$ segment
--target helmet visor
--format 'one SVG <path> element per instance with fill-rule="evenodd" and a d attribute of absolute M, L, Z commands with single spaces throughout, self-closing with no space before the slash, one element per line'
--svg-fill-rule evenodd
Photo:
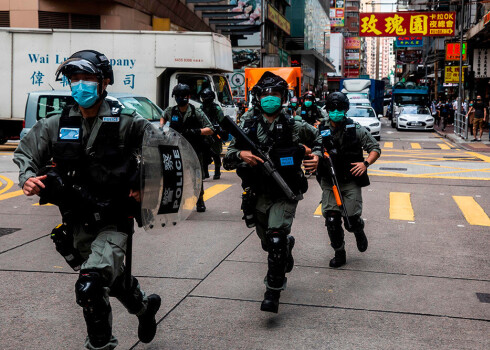
<path fill-rule="evenodd" d="M 95 74 L 97 75 L 101 73 L 100 71 L 94 64 L 87 60 L 82 58 L 70 58 L 62 63 L 58 68 L 56 72 L 56 81 L 61 81 L 60 75 L 63 75 L 70 79 L 73 74 L 81 73 L 90 74 Z"/>

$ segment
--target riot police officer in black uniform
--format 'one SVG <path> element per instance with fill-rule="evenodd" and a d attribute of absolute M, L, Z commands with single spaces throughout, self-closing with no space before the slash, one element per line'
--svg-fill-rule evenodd
<path fill-rule="evenodd" d="M 307 91 L 303 96 L 303 102 L 301 107 L 296 111 L 296 115 L 302 118 L 306 122 L 311 125 L 315 125 L 321 120 L 327 118 L 327 113 L 316 105 L 316 97 L 313 91 Z"/>
<path fill-rule="evenodd" d="M 211 159 L 214 161 L 215 167 L 215 172 L 213 177 L 214 181 L 220 179 L 221 171 L 220 172 L 221 164 L 221 155 L 223 143 L 228 139 L 228 133 L 223 130 L 220 125 L 224 117 L 223 111 L 219 105 L 214 102 L 215 98 L 215 93 L 209 88 L 205 88 L 201 94 L 201 100 L 202 102 L 201 109 L 208 118 L 212 124 L 214 129 L 214 134 L 206 139 L 210 142 L 209 143 L 206 148 L 206 154 L 204 157 L 204 172 L 208 175 L 203 177 L 209 177 L 208 171 L 208 166 Z"/>
<path fill-rule="evenodd" d="M 14 154 L 14 162 L 20 167 L 19 184 L 27 196 L 40 195 L 40 203 L 51 203 L 58 206 L 64 223 L 54 229 L 51 236 L 58 250 L 74 270 L 80 270 L 80 275 L 75 285 L 76 301 L 83 309 L 88 335 L 85 342 L 87 348 L 93 350 L 107 350 L 116 348 L 118 341 L 112 334 L 112 316 L 109 296 L 115 297 L 133 314 L 139 317 L 138 337 L 145 344 L 154 338 L 156 330 L 155 316 L 161 304 L 160 296 L 153 294 L 148 296 L 142 291 L 136 278 L 129 275 L 124 263 L 129 236 L 133 234 L 134 216 L 138 216 L 140 196 L 138 169 L 138 158 L 145 130 L 152 125 L 130 108 L 121 109 L 110 105 L 106 99 L 106 87 L 114 83 L 113 70 L 106 56 L 94 50 L 84 50 L 75 53 L 59 67 L 56 74 L 57 80 L 63 75 L 68 79 L 76 105 L 66 107 L 61 114 L 44 119 L 40 119 L 21 141 Z M 60 348 L 68 348 L 60 344 Z"/>
<path fill-rule="evenodd" d="M 214 131 L 211 123 L 205 114 L 201 110 L 196 108 L 189 102 L 191 93 L 190 87 L 186 84 L 179 83 L 174 88 L 172 94 L 178 104 L 175 106 L 170 106 L 165 109 L 163 117 L 161 121 L 161 125 L 170 122 L 170 127 L 184 136 L 194 149 L 199 159 L 204 175 L 204 164 L 202 151 L 204 147 L 204 140 L 203 136 L 208 135 L 212 135 Z M 203 200 L 204 186 L 202 188 L 196 207 L 198 212 L 205 212 L 206 208 Z"/>
<path fill-rule="evenodd" d="M 349 101 L 345 94 L 337 91 L 328 95 L 326 102 L 326 108 L 330 117 L 322 121 L 318 126 L 321 135 L 324 149 L 330 156 L 332 160 L 347 214 L 349 224 L 344 216 L 344 227 L 355 235 L 358 251 L 363 252 L 368 248 L 368 241 L 364 231 L 364 222 L 361 217 L 362 211 L 362 197 L 361 188 L 370 184 L 366 169 L 379 158 L 381 151 L 378 143 L 366 128 L 346 117 L 346 113 L 349 108 Z M 342 228 L 342 213 L 337 203 L 336 196 L 334 192 L 331 175 L 322 158 L 319 167 L 319 176 L 317 176 L 323 192 L 322 199 L 322 211 L 332 247 L 335 252 L 335 256 L 330 262 L 330 267 L 338 268 L 346 263 L 346 254 L 344 240 L 344 232 Z M 368 153 L 368 158 L 364 159 L 363 150 Z"/>

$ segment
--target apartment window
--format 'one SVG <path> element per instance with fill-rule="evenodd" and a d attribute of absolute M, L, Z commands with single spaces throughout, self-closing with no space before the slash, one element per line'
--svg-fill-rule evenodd
<path fill-rule="evenodd" d="M 49 29 L 53 28 L 62 29 L 100 29 L 100 16 L 96 15 L 89 15 L 77 14 L 54 12 L 39 11 L 39 28 L 45 28 Z"/>
<path fill-rule="evenodd" d="M 10 27 L 9 11 L 0 11 L 0 27 Z"/>

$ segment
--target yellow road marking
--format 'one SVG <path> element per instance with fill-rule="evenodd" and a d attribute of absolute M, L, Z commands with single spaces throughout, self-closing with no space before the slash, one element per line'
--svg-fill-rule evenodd
<path fill-rule="evenodd" d="M 53 204 L 49 203 L 41 205 L 38 203 L 32 204 L 34 206 L 53 206 Z"/>
<path fill-rule="evenodd" d="M 378 170 L 372 169 L 369 174 L 371 176 L 384 176 L 391 177 L 414 178 L 419 178 L 436 179 L 440 179 L 463 180 L 476 180 L 489 181 L 490 177 L 485 178 L 477 177 L 473 177 L 451 176 L 427 176 L 419 174 L 409 174 L 387 173 L 382 173 L 382 172 Z"/>
<path fill-rule="evenodd" d="M 465 218 L 470 225 L 490 226 L 490 219 L 479 204 L 475 200 L 472 196 L 452 196 L 458 206 L 462 212 Z"/>
<path fill-rule="evenodd" d="M 485 163 L 486 162 L 490 163 L 490 156 L 483 155 L 479 153 L 475 152 L 464 152 L 476 158 L 482 159 Z"/>
<path fill-rule="evenodd" d="M 411 143 L 411 148 L 414 149 L 421 149 L 421 145 L 418 143 Z"/>
<path fill-rule="evenodd" d="M 322 216 L 323 214 L 322 215 L 321 205 L 322 207 L 321 202 L 316 209 L 316 212 L 315 210 L 314 215 Z"/>
<path fill-rule="evenodd" d="M 14 184 L 13 181 L 8 178 L 4 176 L 0 175 L 0 178 L 4 180 L 6 183 L 5 187 L 0 190 L 0 194 L 4 193 L 10 189 L 13 185 Z M 1 185 L 0 187 L 1 189 Z"/>
<path fill-rule="evenodd" d="M 448 150 L 451 149 L 449 146 L 443 143 L 441 144 L 437 144 L 440 148 L 444 150 Z"/>
<path fill-rule="evenodd" d="M 233 185 L 221 184 L 216 184 L 218 185 L 214 185 L 204 191 L 204 195 L 203 197 L 204 201 L 205 201 L 211 198 L 227 189 Z"/>
<path fill-rule="evenodd" d="M 385 142 L 384 144 L 384 148 L 393 148 L 393 142 Z"/>
<path fill-rule="evenodd" d="M 390 192 L 390 206 L 389 211 L 390 215 L 390 219 L 395 220 L 399 220 L 414 221 L 414 214 L 410 199 L 410 193 L 404 192 Z"/>
<path fill-rule="evenodd" d="M 0 195 L 0 200 L 8 199 L 11 198 L 25 194 L 23 192 L 23 190 L 19 190 L 17 191 L 11 192 L 3 194 Z"/>

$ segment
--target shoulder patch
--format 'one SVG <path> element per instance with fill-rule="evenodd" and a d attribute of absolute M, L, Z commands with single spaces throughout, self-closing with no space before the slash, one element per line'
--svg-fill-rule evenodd
<path fill-rule="evenodd" d="M 119 122 L 120 118 L 118 117 L 103 117 L 103 122 Z"/>
<path fill-rule="evenodd" d="M 356 127 L 356 124 L 347 124 L 345 127 L 346 129 Z"/>

